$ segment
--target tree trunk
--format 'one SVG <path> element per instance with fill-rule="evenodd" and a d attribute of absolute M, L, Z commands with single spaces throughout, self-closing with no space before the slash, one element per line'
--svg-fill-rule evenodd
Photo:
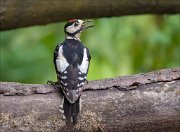
<path fill-rule="evenodd" d="M 180 67 L 172 69 L 168 69 L 152 72 L 145 74 L 139 74 L 131 76 L 127 76 L 110 79 L 107 79 L 95 81 L 90 81 L 88 85 L 85 86 L 81 97 L 82 101 L 82 110 L 80 114 L 80 118 L 78 124 L 74 126 L 66 126 L 62 115 L 59 111 L 59 106 L 62 100 L 61 95 L 57 89 L 56 90 L 50 85 L 28 84 L 5 82 L 0 82 L 0 107 L 1 105 L 0 114 L 0 128 L 2 132 L 21 131 L 40 131 L 44 132 L 49 131 L 49 132 L 66 131 L 101 131 L 105 132 L 128 131 L 172 131 L 174 132 L 180 130 L 180 102 L 179 98 L 180 94 Z"/>
<path fill-rule="evenodd" d="M 141 0 L 112 0 L 114 1 L 106 0 L 0 0 L 0 30 L 4 30 L 35 25 L 48 24 L 48 23 L 64 21 L 68 19 L 79 18 L 94 18 L 107 17 L 127 15 L 146 14 L 174 14 L 180 12 L 180 0 L 147 0 L 149 1 Z"/>

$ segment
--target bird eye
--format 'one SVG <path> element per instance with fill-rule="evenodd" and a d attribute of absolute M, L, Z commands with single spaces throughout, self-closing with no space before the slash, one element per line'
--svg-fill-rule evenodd
<path fill-rule="evenodd" d="M 75 26 L 78 26 L 79 24 L 77 22 L 73 25 Z"/>

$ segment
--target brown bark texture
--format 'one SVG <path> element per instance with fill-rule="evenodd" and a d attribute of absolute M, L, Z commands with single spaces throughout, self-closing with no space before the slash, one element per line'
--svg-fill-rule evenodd
<path fill-rule="evenodd" d="M 19 131 L 30 132 L 32 131 L 45 132 L 79 131 L 88 132 L 100 131 L 105 132 L 131 131 L 135 132 L 148 131 L 170 131 L 175 132 L 180 130 L 180 67 L 170 69 L 165 69 L 144 74 L 138 74 L 130 76 L 124 76 L 115 78 L 93 81 L 91 81 L 85 86 L 81 96 L 82 102 L 82 109 L 80 115 L 79 121 L 77 125 L 67 126 L 63 118 L 63 114 L 59 110 L 59 105 L 61 104 L 62 98 L 59 90 L 47 84 L 26 84 L 11 82 L 0 82 L 0 130 L 3 132 Z"/>
<path fill-rule="evenodd" d="M 0 0 L 0 31 L 5 30 L 12 29 L 29 26 L 35 25 L 39 25 L 51 23 L 64 21 L 69 19 L 78 18 L 92 18 L 109 17 L 127 15 L 150 14 L 173 14 L 180 13 L 180 0 L 114 0 L 112 1 L 108 0 Z"/>

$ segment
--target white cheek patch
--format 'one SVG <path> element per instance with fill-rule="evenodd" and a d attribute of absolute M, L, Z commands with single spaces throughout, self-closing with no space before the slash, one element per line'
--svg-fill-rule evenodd
<path fill-rule="evenodd" d="M 66 29 L 67 32 L 70 33 L 74 33 L 76 30 L 73 25 L 72 26 L 68 26 Z"/>
<path fill-rule="evenodd" d="M 66 30 L 68 33 L 74 33 L 78 30 L 79 30 L 81 26 L 80 25 L 78 26 L 74 26 L 74 24 L 72 25 L 67 27 Z"/>
<path fill-rule="evenodd" d="M 89 63 L 88 59 L 87 54 L 86 48 L 84 48 L 84 54 L 82 62 L 79 66 L 78 64 L 78 69 L 82 72 L 80 73 L 85 73 L 86 74 L 88 69 Z"/>
<path fill-rule="evenodd" d="M 57 70 L 61 72 L 64 72 L 69 65 L 66 59 L 65 57 L 64 59 L 62 47 L 61 45 L 58 52 L 59 57 L 58 55 L 58 58 L 56 60 Z"/>

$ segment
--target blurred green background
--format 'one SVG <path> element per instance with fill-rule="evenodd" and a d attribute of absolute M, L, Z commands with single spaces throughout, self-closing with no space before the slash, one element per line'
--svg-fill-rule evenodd
<path fill-rule="evenodd" d="M 112 18 L 94 19 L 95 28 L 90 29 L 82 34 L 82 41 L 90 50 L 91 56 L 92 58 L 88 76 L 88 79 L 91 80 L 114 77 L 122 75 L 128 75 L 138 73 L 147 72 L 160 69 L 176 67 L 180 66 L 180 15 L 165 15 L 161 16 L 147 15 L 141 15 L 137 16 L 131 16 Z M 57 23 L 41 26 L 37 26 L 26 28 L 0 32 L 0 81 L 12 81 L 28 83 L 46 83 L 47 80 L 56 80 L 56 76 L 53 63 L 53 52 L 56 45 L 64 40 L 63 27 L 65 23 Z"/>

